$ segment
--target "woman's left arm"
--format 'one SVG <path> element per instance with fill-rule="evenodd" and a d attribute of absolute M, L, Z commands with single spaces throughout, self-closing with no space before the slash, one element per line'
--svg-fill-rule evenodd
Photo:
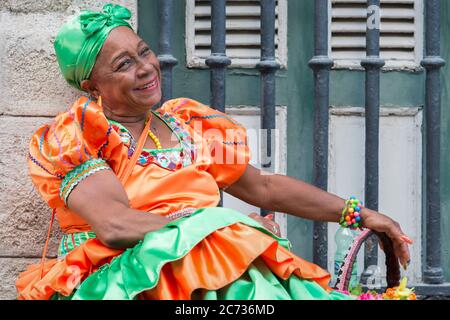
<path fill-rule="evenodd" d="M 248 164 L 246 170 L 239 180 L 224 190 L 228 193 L 250 204 L 267 210 L 285 213 L 310 220 L 330 222 L 339 222 L 342 210 L 345 205 L 345 200 L 337 196 L 322 190 L 316 187 L 294 178 L 282 175 L 268 173 L 260 170 Z M 394 249 L 402 265 L 408 265 L 410 258 L 408 247 L 405 241 L 405 236 L 397 222 L 382 214 L 366 208 L 363 208 L 361 212 L 362 223 L 364 227 L 380 232 L 385 232 L 392 240 L 394 245 Z"/>

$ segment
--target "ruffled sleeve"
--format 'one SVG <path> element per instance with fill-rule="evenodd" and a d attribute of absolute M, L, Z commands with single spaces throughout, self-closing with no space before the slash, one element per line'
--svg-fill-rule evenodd
<path fill-rule="evenodd" d="M 200 134 L 202 143 L 206 144 L 209 155 L 211 160 L 207 170 L 215 179 L 220 189 L 224 189 L 236 182 L 243 174 L 251 158 L 250 150 L 248 145 L 246 128 L 231 117 L 223 113 L 194 100 L 182 98 L 167 101 L 161 108 L 163 112 L 171 113 L 193 129 L 196 134 Z"/>
<path fill-rule="evenodd" d="M 112 130 L 100 107 L 95 103 L 84 97 L 78 100 L 69 111 L 59 114 L 51 123 L 41 127 L 33 134 L 29 148 L 28 161 L 31 177 L 37 189 L 46 202 L 53 208 L 64 206 L 70 193 L 82 180 L 96 172 L 110 169 L 107 160 L 115 144 L 110 138 Z"/>

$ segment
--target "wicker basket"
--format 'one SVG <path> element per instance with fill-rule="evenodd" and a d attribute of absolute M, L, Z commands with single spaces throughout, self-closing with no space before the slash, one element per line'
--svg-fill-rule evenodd
<path fill-rule="evenodd" d="M 341 291 L 348 291 L 351 277 L 352 267 L 357 257 L 357 255 L 364 242 L 372 235 L 376 235 L 382 243 L 384 252 L 386 256 L 386 279 L 388 288 L 392 288 L 398 286 L 400 282 L 400 269 L 397 256 L 394 253 L 392 240 L 384 233 L 380 233 L 369 229 L 366 229 L 360 233 L 354 240 L 346 255 L 338 273 L 338 277 L 335 285 L 335 289 Z"/>

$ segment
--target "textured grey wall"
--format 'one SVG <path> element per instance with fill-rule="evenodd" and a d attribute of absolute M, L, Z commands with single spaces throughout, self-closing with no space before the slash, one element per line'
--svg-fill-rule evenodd
<path fill-rule="evenodd" d="M 83 9 L 101 9 L 105 3 L 121 4 L 133 11 L 133 26 L 137 26 L 137 0 L 115 0 L 105 1 L 83 0 L 0 0 L 0 178 L 0 299 L 14 299 L 16 295 L 14 283 L 18 273 L 29 264 L 39 261 L 44 244 L 51 215 L 51 211 L 33 188 L 26 163 L 27 146 L 33 131 L 43 124 L 49 122 L 54 115 L 67 109 L 80 94 L 65 83 L 59 72 L 53 48 L 53 41 L 60 26 L 72 15 Z M 57 224 L 53 231 L 49 255 L 55 257 L 58 240 L 58 229 Z"/>

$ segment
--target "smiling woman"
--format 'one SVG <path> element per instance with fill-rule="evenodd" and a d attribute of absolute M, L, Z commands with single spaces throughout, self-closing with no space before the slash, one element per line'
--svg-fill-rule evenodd
<path fill-rule="evenodd" d="M 138 37 L 136 33 L 128 27 L 120 26 L 111 31 L 98 57 L 89 79 L 83 80 L 80 87 L 96 100 L 101 96 L 105 115 L 118 121 L 122 119 L 126 122 L 136 122 L 148 113 L 149 107 L 157 104 L 161 98 L 161 91 L 159 83 L 160 75 L 160 69 L 158 59 L 146 43 Z"/>
<path fill-rule="evenodd" d="M 122 6 L 106 5 L 102 13 L 86 11 L 63 26 L 56 39 L 55 48 L 62 73 L 69 83 L 89 94 L 78 99 L 68 111 L 60 114 L 50 123 L 39 128 L 32 137 L 29 152 L 30 175 L 41 195 L 53 210 L 64 233 L 57 259 L 31 266 L 18 277 L 17 286 L 19 299 L 349 299 L 346 295 L 333 291 L 328 285 L 330 274 L 318 267 L 290 253 L 289 241 L 280 237 L 278 226 L 273 221 L 253 214 L 249 216 L 231 209 L 217 207 L 221 189 L 253 205 L 321 221 L 339 222 L 345 200 L 295 179 L 277 175 L 267 175 L 248 164 L 250 155 L 245 128 L 227 115 L 191 99 L 182 98 L 170 100 L 156 110 L 151 110 L 161 99 L 159 62 L 151 49 L 127 24 L 131 12 Z M 361 224 L 388 233 L 397 245 L 396 249 L 402 264 L 409 260 L 409 253 L 401 238 L 401 228 L 385 216 L 360 207 Z"/>

